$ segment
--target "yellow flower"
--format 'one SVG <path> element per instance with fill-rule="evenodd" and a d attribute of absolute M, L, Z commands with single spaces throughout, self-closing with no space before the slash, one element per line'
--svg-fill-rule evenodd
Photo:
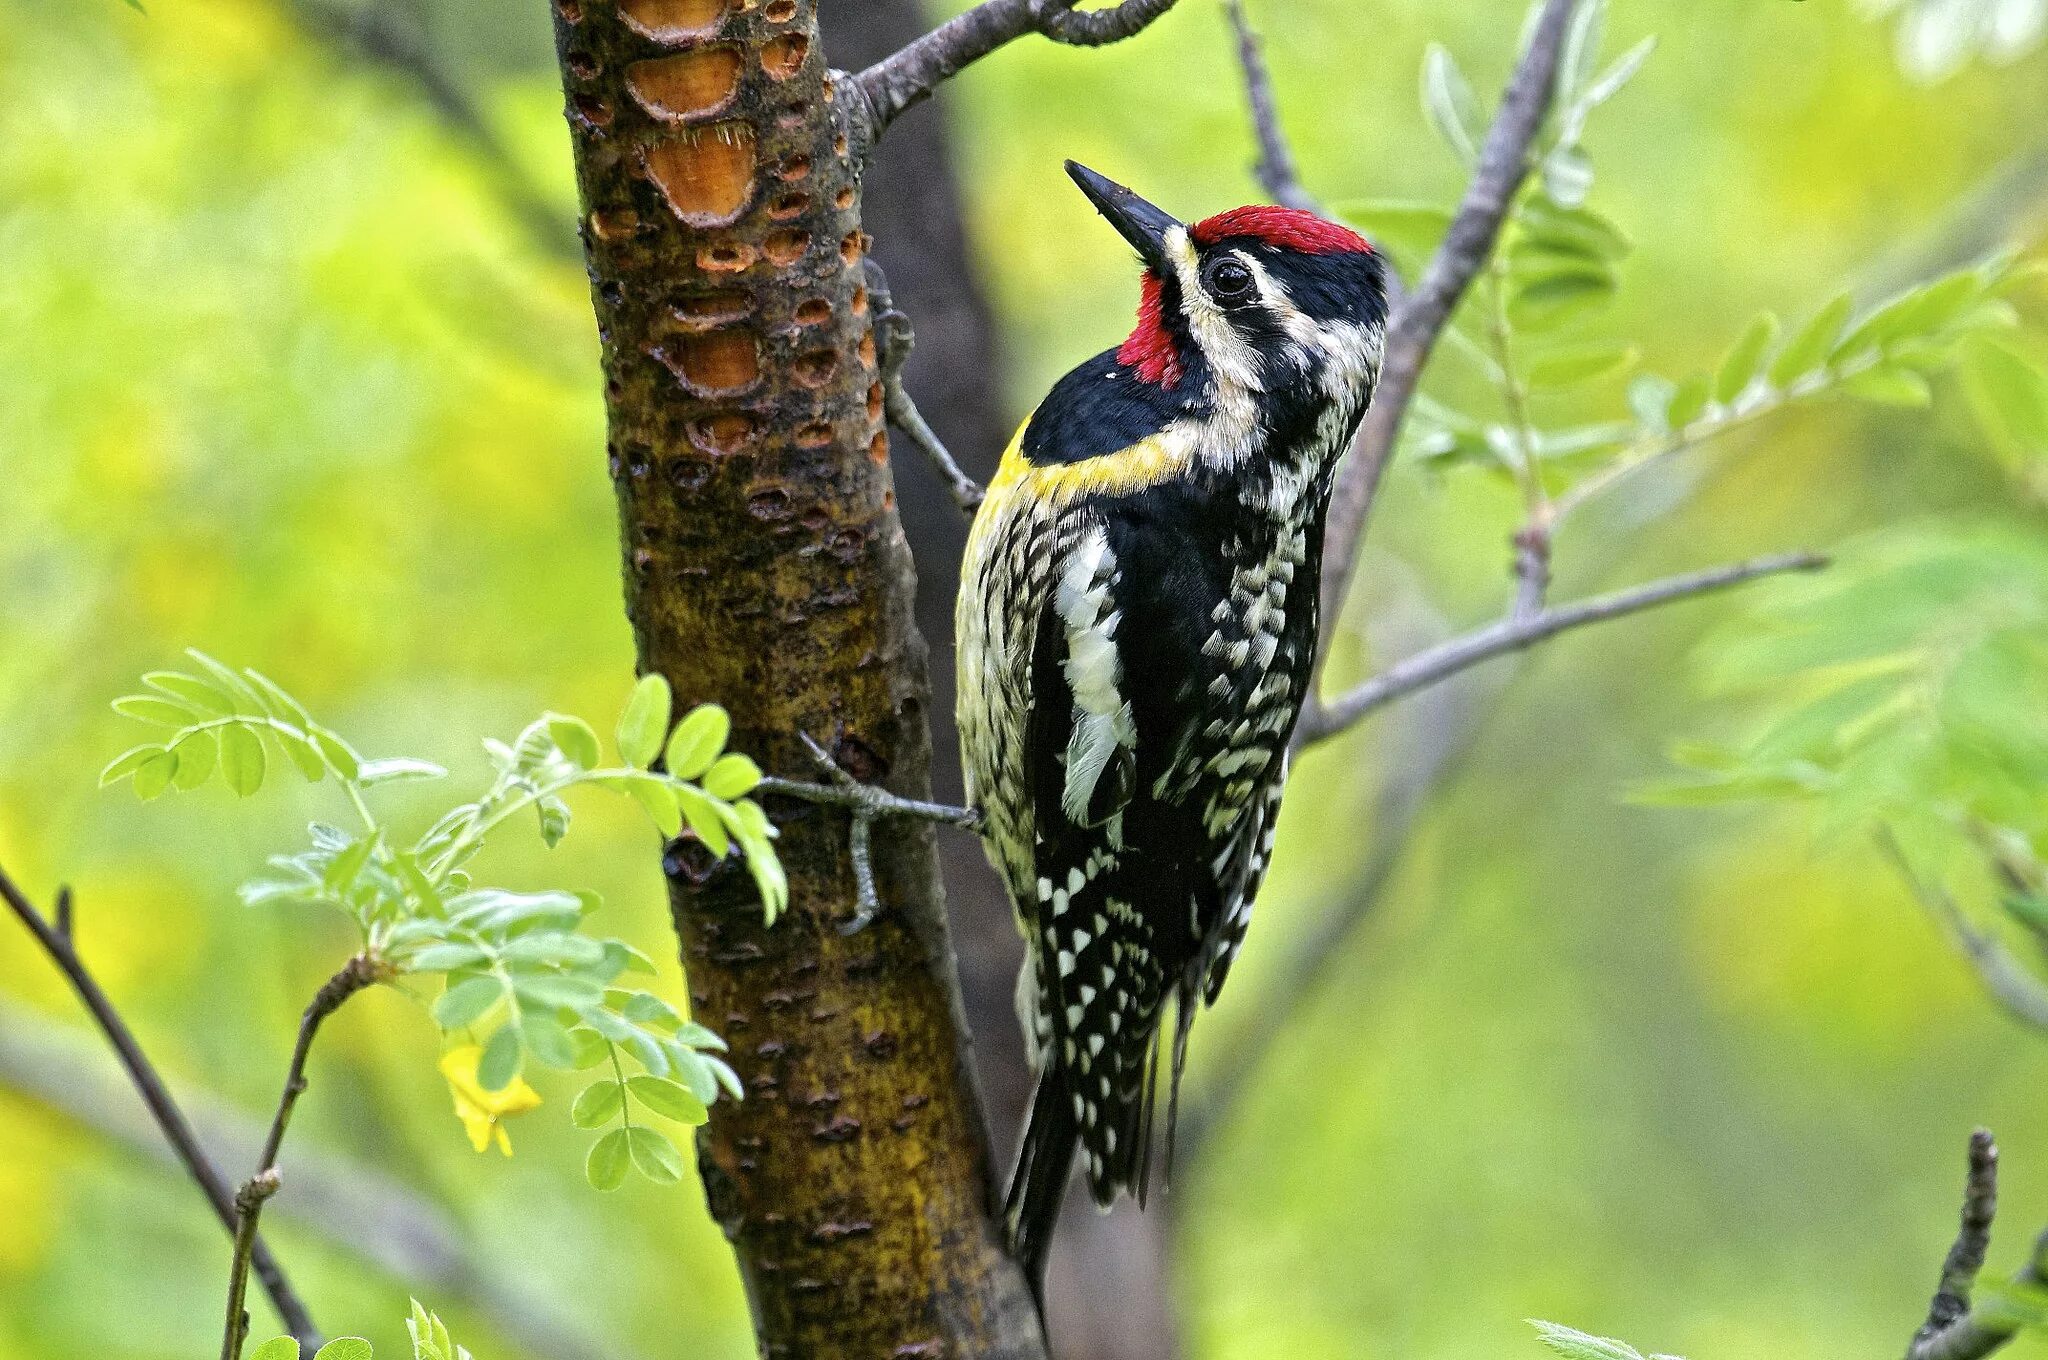
<path fill-rule="evenodd" d="M 462 1123 L 476 1152 L 486 1152 L 494 1141 L 501 1152 L 509 1157 L 513 1150 L 501 1121 L 539 1107 L 542 1098 L 519 1076 L 499 1091 L 488 1091 L 479 1083 L 478 1070 L 483 1050 L 479 1044 L 460 1046 L 445 1053 L 438 1065 L 452 1092 L 457 1117 Z"/>

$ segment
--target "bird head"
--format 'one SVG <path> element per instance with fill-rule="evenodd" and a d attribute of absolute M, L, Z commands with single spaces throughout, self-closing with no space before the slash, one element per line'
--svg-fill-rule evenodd
<path fill-rule="evenodd" d="M 1362 402 L 1377 377 L 1387 317 L 1384 262 L 1361 235 L 1309 212 L 1273 206 L 1245 206 L 1187 225 L 1096 171 L 1069 161 L 1068 172 L 1102 215 L 1136 249 L 1145 267 L 1138 324 L 1117 355 L 1145 382 L 1174 389 L 1191 378 L 1204 378 L 1224 395 L 1291 396 Z"/>

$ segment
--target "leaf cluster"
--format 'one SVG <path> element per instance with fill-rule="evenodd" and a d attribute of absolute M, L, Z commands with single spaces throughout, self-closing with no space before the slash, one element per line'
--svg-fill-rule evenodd
<path fill-rule="evenodd" d="M 672 695 L 659 675 L 640 680 L 614 726 L 618 761 L 607 765 L 598 733 L 583 719 L 550 712 L 508 742 L 485 741 L 494 776 L 481 795 L 450 807 L 415 837 L 400 836 L 376 807 L 378 792 L 394 784 L 444 779 L 442 767 L 414 758 L 367 760 L 272 680 L 192 652 L 195 669 L 146 675 L 147 691 L 115 700 L 114 709 L 165 734 L 114 759 L 101 775 L 103 785 L 126 781 L 145 799 L 218 781 L 246 797 L 282 768 L 339 787 L 359 827 L 313 822 L 307 849 L 271 858 L 267 871 L 240 890 L 248 905 L 313 904 L 341 911 L 357 924 L 366 950 L 399 976 L 441 982 L 430 1013 L 447 1036 L 481 1045 L 476 1081 L 485 1093 L 504 1092 L 534 1063 L 565 1071 L 608 1070 L 574 1105 L 575 1123 L 589 1129 L 617 1121 L 629 1157 L 614 1159 L 610 1134 L 591 1157 L 589 1178 L 606 1189 L 617 1185 L 627 1163 L 664 1184 L 680 1178 L 682 1157 L 664 1133 L 632 1120 L 636 1110 L 696 1125 L 722 1091 L 738 1100 L 741 1088 L 715 1035 L 630 978 L 654 974 L 653 961 L 623 941 L 589 933 L 596 894 L 555 890 L 520 892 L 476 882 L 471 867 L 494 831 L 529 812 L 541 840 L 552 848 L 571 827 L 570 792 L 588 786 L 628 796 L 667 839 L 690 835 L 715 856 L 743 855 L 771 921 L 787 901 L 787 883 L 772 846 L 775 830 L 751 794 L 763 776 L 751 758 L 727 750 L 731 720 L 716 706 L 698 707 L 671 727 Z M 621 1055 L 642 1070 L 627 1077 Z"/>

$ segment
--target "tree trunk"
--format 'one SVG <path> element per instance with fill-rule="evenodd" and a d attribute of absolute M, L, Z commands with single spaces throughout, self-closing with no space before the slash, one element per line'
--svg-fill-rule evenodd
<path fill-rule="evenodd" d="M 808 774 L 801 734 L 817 738 L 855 776 L 915 797 L 927 792 L 930 756 L 925 647 L 910 619 L 915 575 L 895 507 L 866 291 L 858 166 L 850 159 L 817 31 L 815 0 L 557 0 L 556 24 L 603 358 L 612 471 L 620 496 L 627 597 L 643 668 L 667 674 L 683 703 L 719 701 L 733 713 L 736 745 L 779 774 Z M 788 914 L 768 928 L 744 868 L 679 841 L 665 860 L 696 1013 L 726 1036 L 749 1093 L 742 1105 L 721 1105 L 698 1145 L 710 1206 L 735 1246 L 765 1356 L 1038 1357 L 1044 1353 L 1030 1299 L 990 1213 L 989 1159 L 959 1012 L 933 840 L 928 827 L 898 821 L 877 826 L 874 863 L 887 911 L 860 935 L 839 934 L 855 900 L 847 818 L 834 809 L 773 806 L 793 895 Z"/>

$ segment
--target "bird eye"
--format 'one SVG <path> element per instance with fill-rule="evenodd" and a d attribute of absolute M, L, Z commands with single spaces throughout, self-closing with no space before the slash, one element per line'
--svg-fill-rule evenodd
<path fill-rule="evenodd" d="M 1250 270 L 1241 262 L 1233 258 L 1226 258 L 1213 265 L 1208 273 L 1207 284 L 1212 294 L 1222 301 L 1234 301 L 1242 298 L 1253 292 L 1254 278 Z"/>

